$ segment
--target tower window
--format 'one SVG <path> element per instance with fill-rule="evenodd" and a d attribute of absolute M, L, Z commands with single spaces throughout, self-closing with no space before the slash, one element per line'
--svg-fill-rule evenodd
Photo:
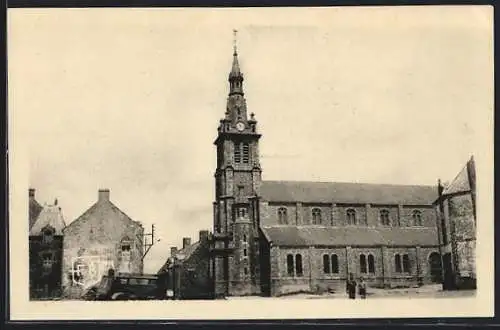
<path fill-rule="evenodd" d="M 350 225 L 356 225 L 357 221 L 356 220 L 356 211 L 353 209 L 348 209 L 346 213 L 347 217 L 347 224 Z"/>
<path fill-rule="evenodd" d="M 380 220 L 382 225 L 385 226 L 390 226 L 390 214 L 388 210 L 385 209 L 380 211 Z"/>
<path fill-rule="evenodd" d="M 280 207 L 278 210 L 278 218 L 279 224 L 286 224 L 288 223 L 287 214 L 287 209 L 284 207 Z"/>
<path fill-rule="evenodd" d="M 246 266 L 244 269 L 244 274 L 247 275 L 248 273 L 248 269 Z"/>
<path fill-rule="evenodd" d="M 247 249 L 244 249 L 243 251 L 244 253 L 245 258 L 247 255 Z"/>
<path fill-rule="evenodd" d="M 248 164 L 249 162 L 249 147 L 248 143 L 243 143 L 243 147 L 242 145 L 243 151 L 243 163 Z"/>
<path fill-rule="evenodd" d="M 312 223 L 317 225 L 321 224 L 321 210 L 318 208 L 313 208 L 312 211 Z"/>
<path fill-rule="evenodd" d="M 238 210 L 237 215 L 238 213 L 238 217 L 245 217 L 246 215 L 246 208 L 242 207 L 241 206 Z"/>
<path fill-rule="evenodd" d="M 236 144 L 235 146 L 234 155 L 235 163 L 241 163 L 241 153 L 240 144 Z"/>
<path fill-rule="evenodd" d="M 413 221 L 413 225 L 416 226 L 422 226 L 422 216 L 420 211 L 419 210 L 415 210 L 412 215 Z"/>

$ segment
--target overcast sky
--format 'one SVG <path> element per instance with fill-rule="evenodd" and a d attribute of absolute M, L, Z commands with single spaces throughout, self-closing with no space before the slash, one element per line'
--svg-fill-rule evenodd
<path fill-rule="evenodd" d="M 228 88 L 227 78 L 232 60 L 232 29 L 237 27 L 240 64 L 246 79 L 244 85 L 249 112 L 255 112 L 262 138 L 260 145 L 264 180 L 347 181 L 404 184 L 436 184 L 437 179 L 451 180 L 473 153 L 477 157 L 480 147 L 491 141 L 493 90 L 491 13 L 475 8 L 345 8 L 327 10 L 279 9 L 225 10 L 137 10 L 131 9 L 9 10 L 9 110 L 21 124 L 16 136 L 26 142 L 30 157 L 29 184 L 37 190 L 37 198 L 42 204 L 58 198 L 68 224 L 96 202 L 98 188 L 110 188 L 113 202 L 135 220 L 141 221 L 148 230 L 153 222 L 161 241 L 154 246 L 146 260 L 146 272 L 157 271 L 168 255 L 170 245 L 181 245 L 183 236 L 191 236 L 195 242 L 199 229 L 211 229 L 214 191 L 215 150 L 213 145 L 219 120 L 224 114 Z"/>

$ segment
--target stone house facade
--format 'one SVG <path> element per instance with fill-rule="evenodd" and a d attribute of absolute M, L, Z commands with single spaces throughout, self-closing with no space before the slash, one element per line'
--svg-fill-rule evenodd
<path fill-rule="evenodd" d="M 215 296 L 274 295 L 303 291 L 322 290 L 339 290 L 349 273 L 365 277 L 370 285 L 381 286 L 416 285 L 440 280 L 441 270 L 430 265 L 430 260 L 439 259 L 439 244 L 436 226 L 436 215 L 433 205 L 438 196 L 437 188 L 430 186 L 410 186 L 375 184 L 319 182 L 263 181 L 259 155 L 259 141 L 261 137 L 257 130 L 257 122 L 253 113 L 248 116 L 243 90 L 244 77 L 240 70 L 238 55 L 235 48 L 231 71 L 229 75 L 229 93 L 225 115 L 220 121 L 215 142 L 217 157 L 215 176 L 215 191 L 213 233 L 211 243 L 210 271 Z"/>
<path fill-rule="evenodd" d="M 66 225 L 61 209 L 56 200 L 53 205 L 46 205 L 42 207 L 38 215 L 32 225 L 29 232 L 29 271 L 30 299 L 37 299 L 56 298 L 61 296 L 61 276 L 63 248 L 63 231 Z M 34 191 L 30 190 L 30 198 L 34 198 Z"/>
<path fill-rule="evenodd" d="M 62 284 L 64 296 L 68 298 L 78 298 L 90 287 L 100 281 L 103 275 L 107 273 L 110 268 L 114 269 L 116 273 L 130 273 L 143 274 L 143 261 L 144 247 L 143 243 L 144 229 L 140 222 L 134 221 L 110 201 L 110 192 L 107 188 L 98 191 L 98 201 L 64 229 L 63 260 L 63 269 Z"/>
<path fill-rule="evenodd" d="M 475 163 L 472 156 L 470 159 L 451 183 L 444 188 L 439 182 L 439 189 L 440 195 L 435 204 L 437 213 L 439 218 L 438 226 L 439 230 L 439 241 L 441 249 L 444 279 L 443 285 L 444 289 L 459 289 L 463 288 L 476 289 L 476 186 Z"/>

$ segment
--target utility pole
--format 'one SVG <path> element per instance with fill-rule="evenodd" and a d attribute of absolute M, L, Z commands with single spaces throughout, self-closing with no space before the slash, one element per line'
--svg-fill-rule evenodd
<path fill-rule="evenodd" d="M 143 236 L 143 240 L 144 252 L 142 258 L 143 261 L 146 255 L 147 255 L 151 248 L 155 243 L 155 226 L 156 225 L 152 224 L 150 233 L 145 233 Z M 148 237 L 151 237 L 150 241 L 149 239 L 148 241 Z M 159 241 L 159 240 L 160 239 L 156 240 Z"/>

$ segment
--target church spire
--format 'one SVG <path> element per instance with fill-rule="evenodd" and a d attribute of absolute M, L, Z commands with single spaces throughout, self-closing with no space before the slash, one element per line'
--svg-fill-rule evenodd
<path fill-rule="evenodd" d="M 237 47 L 237 30 L 233 30 L 234 39 L 233 40 L 233 59 L 231 71 L 229 75 L 230 91 L 230 95 L 235 94 L 239 94 L 243 95 L 243 88 L 242 84 L 244 79 L 240 69 L 238 58 Z"/>

